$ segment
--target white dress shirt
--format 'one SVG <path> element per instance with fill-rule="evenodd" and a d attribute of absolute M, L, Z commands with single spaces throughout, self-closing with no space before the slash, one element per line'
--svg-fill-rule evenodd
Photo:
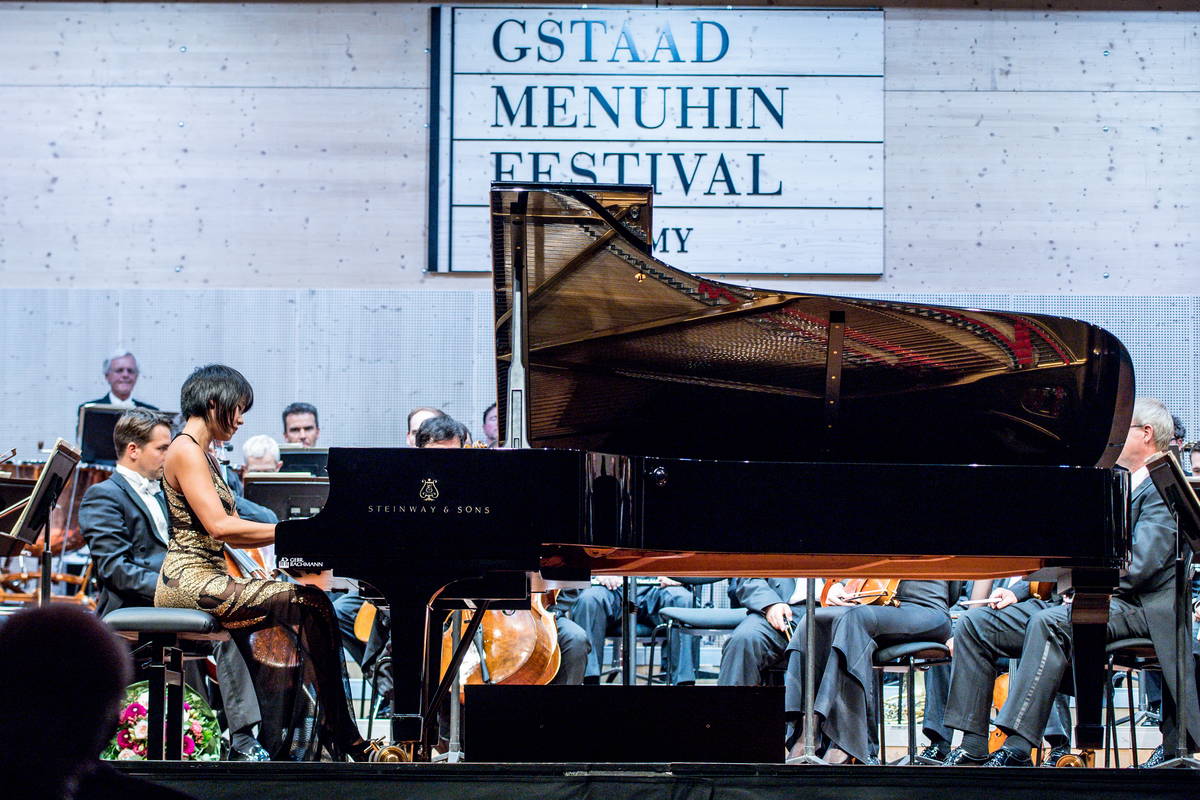
<path fill-rule="evenodd" d="M 108 405 L 126 408 L 132 408 L 136 406 L 131 395 L 123 401 L 113 396 L 111 392 L 107 395 Z"/>
<path fill-rule="evenodd" d="M 162 493 L 160 481 L 151 481 L 135 471 L 123 465 L 118 464 L 114 470 L 127 480 L 134 489 L 147 508 L 155 524 L 156 533 L 161 541 L 165 544 L 169 543 L 168 523 L 162 506 L 159 497 Z"/>

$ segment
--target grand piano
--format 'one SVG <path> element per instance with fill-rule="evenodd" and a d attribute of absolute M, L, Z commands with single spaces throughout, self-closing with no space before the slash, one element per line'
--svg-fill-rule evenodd
<path fill-rule="evenodd" d="M 584 580 L 590 575 L 990 578 L 1041 571 L 1072 587 L 1078 746 L 1099 746 L 1103 649 L 1108 600 L 1129 557 L 1128 475 L 1112 468 L 1126 436 L 1134 396 L 1129 354 L 1112 334 L 1087 323 L 1051 316 L 757 290 L 695 276 L 661 262 L 651 253 L 652 189 L 645 187 L 495 183 L 491 189 L 498 393 L 504 450 L 329 449 L 330 498 L 318 516 L 279 524 L 276 549 L 284 566 L 330 569 L 368 584 L 391 613 L 395 691 L 392 737 L 425 752 L 436 737 L 436 707 L 448 687 L 437 679 L 442 624 L 451 608 L 527 607 L 532 580 Z"/>

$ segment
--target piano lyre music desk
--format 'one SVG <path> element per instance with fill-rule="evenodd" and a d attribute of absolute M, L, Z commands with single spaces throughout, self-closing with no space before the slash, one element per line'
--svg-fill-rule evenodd
<path fill-rule="evenodd" d="M 1095 325 L 1057 317 L 755 290 L 708 280 L 668 266 L 650 255 L 651 190 L 647 187 L 495 184 L 491 194 L 500 421 L 508 450 L 329 449 L 330 498 L 318 516 L 279 524 L 276 548 L 285 565 L 329 568 L 368 583 L 391 609 L 395 692 L 392 737 L 425 753 L 437 734 L 435 706 L 447 689 L 438 682 L 441 624 L 452 607 L 527 607 L 531 573 L 547 579 L 585 579 L 589 575 L 991 578 L 1049 570 L 1072 586 L 1078 747 L 1099 747 L 1104 634 L 1109 599 L 1130 551 L 1127 474 L 1111 469 L 1125 439 L 1133 401 L 1133 367 L 1120 341 Z"/>

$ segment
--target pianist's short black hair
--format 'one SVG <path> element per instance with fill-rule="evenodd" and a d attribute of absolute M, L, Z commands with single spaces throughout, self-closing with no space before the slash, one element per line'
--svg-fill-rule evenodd
<path fill-rule="evenodd" d="M 314 424 L 319 430 L 319 417 L 317 408 L 312 404 L 301 402 L 293 402 L 284 409 L 282 413 L 282 419 L 285 432 L 287 428 L 287 417 L 291 415 L 302 414 L 310 414 L 314 416 Z"/>
<path fill-rule="evenodd" d="M 234 428 L 234 419 L 239 409 L 244 413 L 252 408 L 254 396 L 252 387 L 240 372 L 228 366 L 215 364 L 197 367 L 185 381 L 181 389 L 180 409 L 183 416 L 207 419 L 211 409 L 213 420 L 228 430 Z"/>
<path fill-rule="evenodd" d="M 418 429 L 415 438 L 416 447 L 422 448 L 432 443 L 445 441 L 458 437 L 461 446 L 465 446 L 470 440 L 470 434 L 466 426 L 450 417 L 445 415 L 424 420 Z"/>

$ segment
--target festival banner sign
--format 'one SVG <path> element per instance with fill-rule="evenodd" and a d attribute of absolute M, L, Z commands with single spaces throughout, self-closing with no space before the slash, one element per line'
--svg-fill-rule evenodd
<path fill-rule="evenodd" d="M 479 271 L 491 268 L 487 199 L 491 181 L 649 184 L 655 187 L 654 253 L 666 262 L 694 273 L 721 275 L 881 275 L 883 267 L 883 13 L 877 10 L 449 7 L 434 9 L 430 177 L 430 270 Z"/>

